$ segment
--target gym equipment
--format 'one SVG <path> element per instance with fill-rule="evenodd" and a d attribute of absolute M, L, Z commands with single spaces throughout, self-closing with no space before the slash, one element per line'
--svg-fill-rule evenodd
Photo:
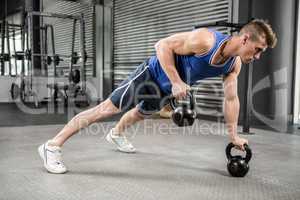
<path fill-rule="evenodd" d="M 30 73 L 30 82 L 25 75 L 25 59 L 29 60 L 30 50 L 25 51 L 25 32 L 26 26 L 23 24 L 10 24 L 6 21 L 3 21 L 0 23 L 1 27 L 1 47 L 0 58 L 1 70 L 0 74 L 2 75 L 7 74 L 11 76 L 16 76 L 21 79 L 16 79 L 16 82 L 12 83 L 10 89 L 10 95 L 12 100 L 20 99 L 23 103 L 27 99 L 32 98 L 36 107 L 38 107 L 39 104 L 37 96 L 37 93 L 32 90 L 32 73 Z M 16 51 L 16 31 L 21 33 L 21 51 Z M 18 73 L 17 68 L 17 60 L 21 60 L 22 67 L 19 75 Z M 14 58 L 14 71 L 13 73 L 11 59 Z M 8 61 L 8 72 L 6 72 L 5 65 Z M 11 52 L 10 46 L 12 41 L 13 48 Z M 27 62 L 28 66 L 28 73 L 29 71 L 29 62 Z M 7 48 L 7 53 L 3 51 Z M 6 42 L 6 47 L 5 45 Z"/>
<path fill-rule="evenodd" d="M 69 102 L 68 99 L 75 102 L 75 104 L 79 102 L 83 102 L 87 95 L 86 92 L 86 77 L 85 71 L 87 59 L 93 57 L 88 57 L 87 54 L 85 44 L 85 33 L 84 26 L 85 26 L 83 14 L 79 15 L 66 15 L 64 14 L 50 13 L 33 11 L 28 13 L 26 20 L 28 27 L 28 35 L 32 37 L 32 33 L 34 29 L 32 25 L 33 21 L 33 17 L 39 17 L 40 19 L 47 18 L 69 19 L 73 21 L 73 26 L 71 38 L 72 38 L 72 48 L 70 54 L 68 52 L 67 55 L 57 54 L 55 50 L 54 33 L 54 27 L 50 24 L 46 24 L 42 27 L 39 28 L 43 30 L 44 39 L 41 43 L 42 47 L 41 49 L 41 53 L 34 53 L 30 51 L 34 48 L 32 42 L 26 46 L 30 49 L 23 56 L 29 59 L 27 60 L 33 61 L 35 56 L 40 56 L 44 67 L 48 76 L 48 71 L 50 64 L 53 68 L 53 74 L 54 78 L 47 84 L 47 88 L 52 92 L 49 93 L 53 94 L 51 98 L 54 103 L 58 100 L 65 98 L 65 102 Z M 57 67 L 61 61 L 68 61 L 69 65 L 69 69 L 68 76 L 69 84 L 58 84 L 56 80 L 57 72 Z M 79 43 L 80 52 L 78 53 L 74 51 L 75 45 L 75 40 L 77 25 L 79 25 L 80 45 Z M 49 39 L 51 40 L 50 44 L 51 45 L 51 52 L 48 52 Z M 32 66 L 35 62 L 31 62 Z M 72 67 L 76 64 L 79 64 L 74 67 Z M 31 67 L 35 70 L 34 66 Z M 28 41 L 32 41 L 32 38 L 31 39 Z"/>
<path fill-rule="evenodd" d="M 74 51 L 72 55 L 68 55 L 54 54 L 53 55 L 47 54 L 33 54 L 33 56 L 39 56 L 46 60 L 47 64 L 50 65 L 51 65 L 53 61 L 56 65 L 59 65 L 60 61 L 70 60 L 72 63 L 73 64 L 77 64 L 80 58 L 81 59 L 85 61 L 83 62 L 86 62 L 88 57 L 86 53 L 85 52 L 84 56 L 78 55 L 78 53 Z M 16 53 L 11 56 L 17 60 L 21 60 L 23 59 L 31 61 L 32 54 L 30 49 L 28 49 L 24 52 L 18 51 L 14 52 Z M 0 54 L 0 59 L 2 59 L 5 61 L 9 61 L 10 59 L 10 55 L 6 53 L 2 54 Z"/>
<path fill-rule="evenodd" d="M 7 22 L 6 29 L 6 40 L 7 46 L 8 56 L 10 57 L 11 52 L 10 43 L 10 39 L 9 26 L 7 21 L 6 24 Z M 9 72 L 8 73 L 10 77 L 11 75 L 11 70 L 12 66 L 10 58 L 8 61 L 9 70 L 8 68 Z"/>
<path fill-rule="evenodd" d="M 194 111 L 195 107 L 195 100 L 192 92 L 188 92 L 187 95 L 187 96 L 189 99 L 189 106 L 186 104 L 176 105 L 176 100 L 174 97 L 170 99 L 170 104 L 173 110 L 174 110 L 172 114 L 172 119 L 174 123 L 181 127 L 184 126 L 189 126 L 193 125 L 194 121 L 196 117 L 196 112 Z"/>
<path fill-rule="evenodd" d="M 212 27 L 227 27 L 231 28 L 231 32 L 235 32 L 240 30 L 246 23 L 232 23 L 224 21 L 216 21 L 218 22 L 208 23 L 200 24 L 195 26 L 195 28 Z"/>
<path fill-rule="evenodd" d="M 11 97 L 14 101 L 15 100 L 20 96 L 20 86 L 19 88 L 18 84 L 14 83 L 12 83 L 10 91 Z"/>
<path fill-rule="evenodd" d="M 5 43 L 5 29 L 6 23 L 2 22 L 0 23 L 1 27 L 0 25 L 1 31 L 0 29 L 1 39 L 1 47 L 0 51 L 1 49 L 0 56 L 0 67 L 1 67 L 0 71 L 0 75 L 4 75 L 5 66 L 4 66 L 5 64 L 4 59 L 2 57 L 3 53 L 4 55 Z"/>
<path fill-rule="evenodd" d="M 36 69 L 34 65 L 37 64 L 36 60 L 40 60 L 42 68 L 45 72 L 40 74 L 48 76 L 48 71 L 50 64 L 53 72 L 54 79 L 51 79 L 51 83 L 47 83 L 47 87 L 51 90 L 52 88 L 53 99 L 64 99 L 68 103 L 67 99 L 70 98 L 77 102 L 78 105 L 88 101 L 86 90 L 86 76 L 85 71 L 87 58 L 94 58 L 87 55 L 85 44 L 85 32 L 84 28 L 85 24 L 83 14 L 79 15 L 69 15 L 31 11 L 33 12 L 28 12 L 22 24 L 15 27 L 20 28 L 22 45 L 20 50 L 16 50 L 16 42 L 15 40 L 16 32 L 13 31 L 10 35 L 8 33 L 8 26 L 7 22 L 0 23 L 1 43 L 0 56 L 1 74 L 8 73 L 5 72 L 5 68 L 8 64 L 4 62 L 9 62 L 9 74 L 16 72 L 16 76 L 20 78 L 20 82 L 11 84 L 10 95 L 13 100 L 20 98 L 23 102 L 35 100 L 35 105 L 38 105 L 38 100 L 37 93 L 33 91 L 33 77 Z M 44 17 L 51 18 L 69 19 L 73 21 L 72 44 L 71 53 L 57 54 L 55 50 L 54 33 L 54 27 L 50 24 L 46 24 L 41 27 L 34 27 L 33 20 L 35 16 L 41 19 Z M 67 61 L 69 64 L 69 69 L 68 76 L 69 84 L 60 85 L 56 83 L 57 67 L 61 61 Z M 38 53 L 33 51 L 34 47 L 33 33 L 35 29 L 39 29 L 43 31 L 44 39 L 41 43 L 41 49 Z M 75 39 L 77 26 L 79 26 L 79 33 L 80 37 L 79 52 L 75 52 Z M 13 52 L 11 52 L 9 46 L 8 48 L 9 52 L 4 52 L 4 41 L 7 43 L 12 35 L 13 46 Z M 17 61 L 21 61 L 22 67 L 21 71 L 17 72 Z M 11 70 L 11 60 L 15 62 L 15 70 Z M 48 44 L 53 45 L 48 50 Z M 24 74 L 27 69 L 27 75 Z M 6 34 L 10 37 L 5 37 Z M 51 53 L 47 51 L 50 49 Z M 38 75 L 41 72 L 37 72 Z"/>
<path fill-rule="evenodd" d="M 231 153 L 231 149 L 235 147 L 236 146 L 232 143 L 229 143 L 226 148 L 226 154 L 228 161 L 227 165 L 227 169 L 230 175 L 234 177 L 243 177 L 248 173 L 249 169 L 249 164 L 248 164 L 252 156 L 252 152 L 250 148 L 247 144 L 244 144 L 244 146 L 246 153 L 245 157 L 239 156 L 241 155 L 232 156 Z"/>
<path fill-rule="evenodd" d="M 81 90 L 77 90 L 75 93 L 74 98 L 74 103 L 76 107 L 81 108 L 87 107 L 91 104 L 91 100 L 89 95 L 88 95 L 86 91 Z"/>
<path fill-rule="evenodd" d="M 25 95 L 26 97 L 25 88 L 26 90 L 25 80 L 20 80 L 22 81 L 18 83 L 18 81 L 15 82 L 11 84 L 10 93 L 12 101 L 13 100 L 15 100 L 20 99 L 23 103 L 25 100 Z M 36 105 L 39 103 L 35 102 L 35 106 Z"/>
<path fill-rule="evenodd" d="M 13 51 L 15 54 L 16 50 L 16 35 L 15 30 L 14 28 L 12 33 L 14 33 L 12 35 L 13 47 Z M 18 60 L 14 59 L 14 65 L 15 73 L 14 71 L 15 74 L 13 75 L 17 75 L 17 61 Z"/>
<path fill-rule="evenodd" d="M 8 62 L 8 75 L 11 75 L 11 66 L 12 68 L 10 57 L 11 57 L 10 55 L 11 51 L 10 46 L 10 23 L 9 25 L 8 21 L 2 21 L 1 24 L 1 53 L 0 57 L 1 67 L 1 75 L 4 75 L 5 73 L 5 62 Z M 7 52 L 7 53 L 4 52 L 6 48 Z M 6 47 L 5 45 L 6 42 Z"/>
<path fill-rule="evenodd" d="M 2 53 L 4 54 L 0 54 L 0 62 L 8 62 L 10 59 L 10 55 L 7 53 Z"/>
<path fill-rule="evenodd" d="M 76 70 L 72 70 L 70 73 L 69 78 L 70 81 L 76 84 L 80 82 L 80 71 L 78 69 L 74 69 Z"/>
<path fill-rule="evenodd" d="M 73 68 L 73 64 L 76 64 L 81 58 L 80 69 L 80 77 L 82 80 L 80 81 L 81 89 L 84 90 L 86 89 L 86 79 L 85 74 L 86 62 L 88 58 L 86 51 L 85 42 L 85 24 L 83 14 L 79 15 L 71 15 L 52 13 L 43 12 L 31 11 L 32 12 L 28 12 L 27 21 L 29 29 L 29 33 L 32 33 L 33 31 L 32 21 L 34 16 L 37 16 L 41 18 L 55 18 L 68 19 L 73 20 L 72 46 L 72 49 L 70 55 L 61 55 L 57 54 L 51 55 L 43 55 L 31 54 L 31 60 L 33 60 L 34 56 L 51 56 L 51 60 L 47 57 L 46 58 L 49 64 L 53 60 L 54 64 L 58 64 L 61 59 L 60 58 L 66 57 L 64 58 L 70 59 L 70 63 L 69 74 L 72 74 Z M 78 53 L 74 52 L 75 43 L 76 27 L 77 22 L 79 22 L 80 38 L 80 53 Z M 70 82 L 70 84 L 74 83 L 72 78 L 69 78 Z M 34 49 L 32 43 L 30 49 Z M 56 72 L 56 66 L 54 66 L 54 72 Z M 34 64 L 34 62 L 31 63 Z"/>

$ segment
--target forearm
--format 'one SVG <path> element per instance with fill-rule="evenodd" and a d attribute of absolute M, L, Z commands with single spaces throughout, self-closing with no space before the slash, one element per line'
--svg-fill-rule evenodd
<path fill-rule="evenodd" d="M 170 49 L 166 43 L 162 42 L 158 42 L 155 46 L 157 57 L 159 61 L 161 66 L 172 84 L 175 83 L 182 81 L 176 69 L 175 64 L 174 52 Z"/>
<path fill-rule="evenodd" d="M 239 112 L 240 106 L 239 99 L 237 96 L 229 99 L 225 99 L 224 106 L 224 113 L 226 125 L 229 135 L 230 139 L 233 140 L 236 138 L 237 134 L 237 127 Z"/>

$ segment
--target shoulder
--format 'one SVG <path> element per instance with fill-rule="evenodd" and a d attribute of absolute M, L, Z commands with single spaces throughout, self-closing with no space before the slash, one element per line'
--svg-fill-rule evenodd
<path fill-rule="evenodd" d="M 191 44 L 193 47 L 194 51 L 196 54 L 200 54 L 208 52 L 214 46 L 215 42 L 215 34 L 211 31 L 206 28 L 199 28 L 201 29 L 196 29 L 191 32 L 190 37 Z"/>

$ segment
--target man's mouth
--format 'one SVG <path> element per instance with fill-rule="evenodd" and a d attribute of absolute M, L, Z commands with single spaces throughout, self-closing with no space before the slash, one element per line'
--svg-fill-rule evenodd
<path fill-rule="evenodd" d="M 248 64 L 254 61 L 252 60 L 254 59 L 248 59 L 247 62 Z"/>

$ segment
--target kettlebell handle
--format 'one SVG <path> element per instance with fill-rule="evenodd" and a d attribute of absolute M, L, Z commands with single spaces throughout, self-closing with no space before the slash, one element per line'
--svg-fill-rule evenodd
<path fill-rule="evenodd" d="M 247 163 L 251 160 L 252 156 L 252 151 L 250 147 L 248 146 L 250 145 L 244 144 L 244 149 L 245 147 L 246 154 L 245 159 L 244 157 L 246 163 Z M 231 150 L 231 149 L 235 147 L 236 146 L 232 143 L 229 143 L 226 148 L 226 155 L 228 160 L 231 160 L 232 159 Z"/>
<path fill-rule="evenodd" d="M 192 91 L 187 91 L 187 95 L 189 99 L 190 105 L 191 110 L 194 110 L 195 106 L 195 101 L 194 96 Z M 176 104 L 176 99 L 175 97 L 171 97 L 170 102 L 171 107 L 174 111 L 177 107 Z"/>
<path fill-rule="evenodd" d="M 248 144 L 244 144 L 244 146 L 246 153 L 245 162 L 247 163 L 251 160 L 252 156 L 252 151 Z"/>

